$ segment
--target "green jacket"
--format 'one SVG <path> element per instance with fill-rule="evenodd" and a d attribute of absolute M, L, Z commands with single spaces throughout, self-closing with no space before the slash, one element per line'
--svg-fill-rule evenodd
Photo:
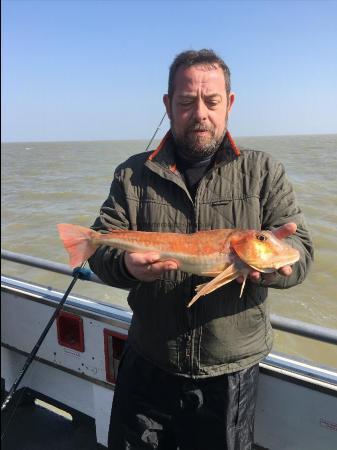
<path fill-rule="evenodd" d="M 286 178 L 283 166 L 266 153 L 250 150 L 241 150 L 241 155 L 236 157 L 226 137 L 218 153 L 216 162 L 201 180 L 193 201 L 185 185 L 183 177 L 175 168 L 173 141 L 169 133 L 153 154 L 143 153 L 131 157 L 116 169 L 109 196 L 102 206 L 100 214 L 92 228 L 101 230 L 114 229 L 125 229 L 149 231 L 191 233 L 196 231 L 222 228 L 269 229 L 291 221 L 299 225 L 296 233 L 287 240 L 301 252 L 300 261 L 293 266 L 293 274 L 289 277 L 278 276 L 271 286 L 277 288 L 287 288 L 303 282 L 312 258 L 312 244 L 291 185 Z M 158 281 L 145 283 L 133 278 L 125 271 L 122 251 L 102 246 L 89 261 L 93 271 L 107 284 L 131 289 L 127 300 L 133 312 L 129 333 L 129 341 L 133 348 L 145 358 L 165 370 L 179 375 L 199 378 L 233 372 L 250 366 L 261 360 L 271 349 L 273 340 L 267 305 L 267 288 L 250 282 L 245 287 L 243 298 L 239 299 L 240 285 L 234 281 L 199 300 L 190 308 L 185 307 L 194 294 L 195 287 L 208 279 L 178 271 L 166 272 Z"/>

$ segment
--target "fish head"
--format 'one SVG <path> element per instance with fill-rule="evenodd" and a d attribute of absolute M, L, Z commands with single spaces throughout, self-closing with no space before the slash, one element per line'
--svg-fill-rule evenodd
<path fill-rule="evenodd" d="M 246 230 L 233 233 L 230 240 L 230 244 L 232 249 L 239 258 L 250 267 L 261 272 L 271 272 L 280 268 L 286 265 L 290 265 L 299 260 L 300 254 L 298 250 L 290 246 L 285 240 L 281 240 L 275 237 L 273 233 L 269 231 Z"/>

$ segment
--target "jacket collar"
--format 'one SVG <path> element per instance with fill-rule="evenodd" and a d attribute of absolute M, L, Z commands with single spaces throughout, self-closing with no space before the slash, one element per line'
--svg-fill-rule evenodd
<path fill-rule="evenodd" d="M 151 153 L 147 160 L 158 164 L 168 169 L 175 174 L 176 168 L 175 154 L 174 147 L 174 142 L 171 131 L 170 129 L 163 138 L 156 149 Z M 224 138 L 217 155 L 216 165 L 222 162 L 227 162 L 235 159 L 240 156 L 240 149 L 238 148 L 228 130 Z"/>

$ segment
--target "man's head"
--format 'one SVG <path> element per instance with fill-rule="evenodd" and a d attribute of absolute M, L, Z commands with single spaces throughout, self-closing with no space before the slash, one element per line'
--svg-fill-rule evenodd
<path fill-rule="evenodd" d="M 230 71 L 224 62 L 211 50 L 202 50 L 198 51 L 187 51 L 178 55 L 173 62 L 170 69 L 168 94 L 164 95 L 163 99 L 171 122 L 171 128 L 174 139 L 182 152 L 188 157 L 194 159 L 214 154 L 223 140 L 227 127 L 228 114 L 234 101 L 234 94 L 230 92 Z"/>

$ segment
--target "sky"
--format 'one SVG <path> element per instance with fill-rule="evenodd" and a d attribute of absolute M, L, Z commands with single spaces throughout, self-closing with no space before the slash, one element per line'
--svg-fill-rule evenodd
<path fill-rule="evenodd" d="M 45 0 L 41 1 L 21 0 L 2 0 L 2 32 L 1 83 L 2 141 L 64 141 L 146 139 L 151 137 L 165 112 L 161 96 L 167 92 L 168 71 L 173 58 L 182 51 L 191 49 L 212 48 L 223 58 L 231 70 L 232 86 L 236 99 L 229 121 L 229 129 L 234 137 L 248 136 L 324 134 L 337 133 L 337 1 L 248 0 L 244 1 L 183 1 Z M 170 126 L 166 118 L 156 137 L 161 137 Z"/>

